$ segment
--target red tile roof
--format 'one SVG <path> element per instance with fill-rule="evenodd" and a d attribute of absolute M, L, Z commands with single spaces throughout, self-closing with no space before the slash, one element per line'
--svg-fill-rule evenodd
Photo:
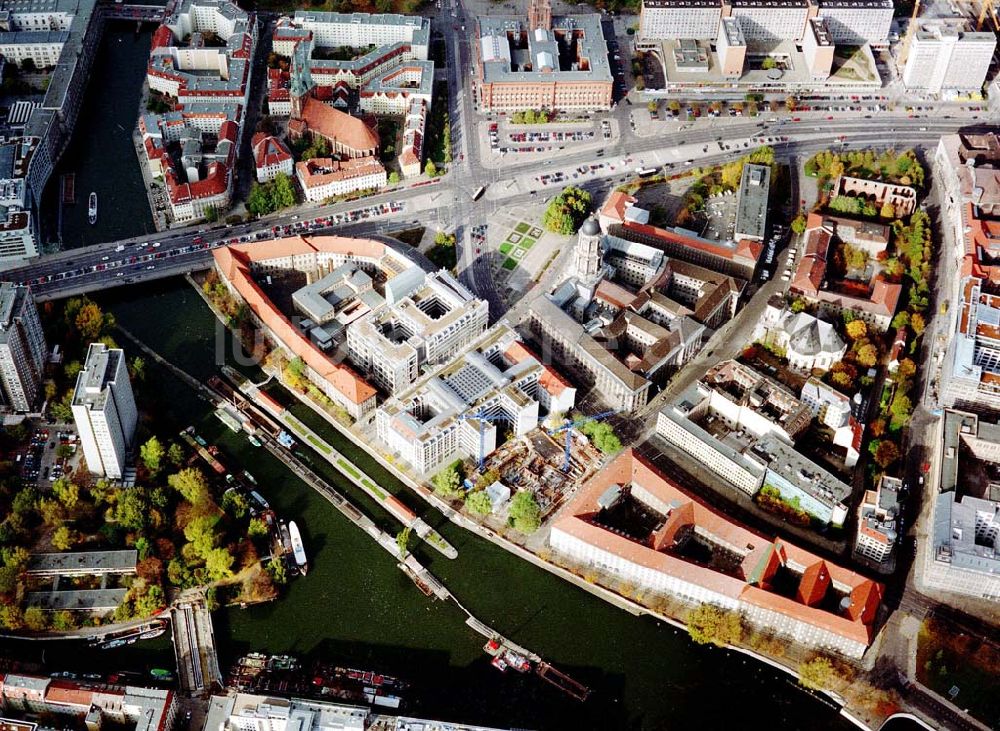
<path fill-rule="evenodd" d="M 258 170 L 279 164 L 292 159 L 291 153 L 282 141 L 278 138 L 261 132 L 254 135 L 251 142 L 254 155 L 255 165 Z"/>
<path fill-rule="evenodd" d="M 303 105 L 301 118 L 310 131 L 332 140 L 349 149 L 362 153 L 376 149 L 380 146 L 377 132 L 368 125 L 364 120 L 333 108 L 311 97 L 307 97 Z"/>
<path fill-rule="evenodd" d="M 551 366 L 544 364 L 540 358 L 529 348 L 520 341 L 514 340 L 503 354 L 515 364 L 519 363 L 529 358 L 533 358 L 543 366 L 543 372 L 539 378 L 539 383 L 548 393 L 557 396 L 573 386 L 567 381 L 555 370 Z"/>

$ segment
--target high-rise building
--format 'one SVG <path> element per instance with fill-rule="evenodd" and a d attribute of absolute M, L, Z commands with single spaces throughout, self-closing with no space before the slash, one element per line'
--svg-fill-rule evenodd
<path fill-rule="evenodd" d="M 47 349 L 35 302 L 28 287 L 16 285 L 10 282 L 2 282 L 0 286 L 0 377 L 7 406 L 10 410 L 23 413 L 29 411 L 35 403 L 43 371 Z"/>
<path fill-rule="evenodd" d="M 929 94 L 952 95 L 980 92 L 984 84 L 996 46 L 996 37 L 994 33 L 965 31 L 963 24 L 945 23 L 923 25 L 913 34 L 903 72 L 903 82 L 906 89 Z"/>
<path fill-rule="evenodd" d="M 83 370 L 79 373 L 72 401 L 72 411 L 90 473 L 120 480 L 124 471 L 126 455 L 131 447 L 137 422 L 137 410 L 126 366 L 124 351 L 120 349 L 110 349 L 102 343 L 92 343 L 89 348 Z"/>

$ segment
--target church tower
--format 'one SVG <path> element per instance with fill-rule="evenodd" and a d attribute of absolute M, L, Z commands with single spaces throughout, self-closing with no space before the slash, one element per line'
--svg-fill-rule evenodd
<path fill-rule="evenodd" d="M 540 28 L 550 32 L 552 25 L 552 17 L 551 0 L 530 0 L 528 11 L 528 31 Z"/>
<path fill-rule="evenodd" d="M 603 238 L 598 223 L 594 218 L 590 217 L 584 222 L 579 231 L 574 253 L 574 260 L 573 273 L 582 281 L 587 282 L 599 276 L 603 270 L 603 251 L 602 242 Z"/>
<path fill-rule="evenodd" d="M 311 77 L 310 63 L 311 48 L 307 42 L 301 41 L 294 48 L 291 67 L 290 97 L 291 107 L 291 119 L 301 118 L 302 110 L 306 97 L 311 93 L 315 85 Z"/>

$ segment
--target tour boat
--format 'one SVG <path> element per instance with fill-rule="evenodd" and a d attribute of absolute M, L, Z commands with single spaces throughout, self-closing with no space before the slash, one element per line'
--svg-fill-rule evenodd
<path fill-rule="evenodd" d="M 306 555 L 300 533 L 294 521 L 289 521 L 288 526 L 289 534 L 293 552 L 293 555 L 299 570 L 304 576 L 307 572 L 308 568 Z"/>
<path fill-rule="evenodd" d="M 95 224 L 97 219 L 97 196 L 96 192 L 91 192 L 89 198 L 88 219 L 90 224 Z"/>

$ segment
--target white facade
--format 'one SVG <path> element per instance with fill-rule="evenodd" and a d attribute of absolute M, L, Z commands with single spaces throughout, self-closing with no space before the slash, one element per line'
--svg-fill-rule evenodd
<path fill-rule="evenodd" d="M 125 362 L 124 350 L 110 349 L 100 343 L 91 343 L 83 370 L 79 373 L 72 401 L 72 411 L 88 467 L 91 473 L 105 476 L 112 479 L 120 479 L 123 475 L 127 453 L 132 445 L 138 414 Z"/>
<path fill-rule="evenodd" d="M 41 31 L 35 32 L 0 33 L 0 53 L 6 62 L 11 62 L 21 66 L 29 58 L 36 68 L 41 69 L 55 66 L 65 44 L 69 37 L 69 33 L 64 31 Z"/>
<path fill-rule="evenodd" d="M 44 369 L 47 349 L 36 305 L 28 288 L 5 282 L 0 285 L 0 378 L 2 382 L 4 399 L 8 408 L 16 412 L 28 412 L 35 406 Z"/>
<path fill-rule="evenodd" d="M 387 185 L 387 175 L 385 169 L 377 160 L 370 158 L 360 158 L 362 165 L 348 165 L 348 169 L 342 167 L 348 163 L 338 163 L 336 173 L 331 166 L 329 173 L 324 173 L 323 168 L 315 167 L 328 159 L 313 160 L 306 164 L 300 163 L 295 167 L 295 174 L 306 200 L 310 202 L 321 202 L 333 197 L 345 195 L 361 190 L 379 189 Z M 311 164 L 314 168 L 313 172 L 308 171 Z M 329 164 L 334 165 L 331 159 Z"/>
<path fill-rule="evenodd" d="M 802 38 L 809 12 L 809 5 L 804 1 L 800 3 L 780 0 L 745 0 L 733 4 L 731 16 L 738 21 L 744 37 L 749 45 L 760 43 L 772 43 L 782 41 L 796 41 Z"/>
<path fill-rule="evenodd" d="M 912 37 L 902 77 L 907 90 L 928 94 L 948 96 L 980 92 L 983 87 L 996 46 L 996 35 L 991 33 L 963 32 L 952 26 L 930 26 L 919 29 Z"/>
<path fill-rule="evenodd" d="M 658 40 L 688 39 L 715 40 L 721 15 L 722 7 L 721 2 L 710 0 L 644 0 L 640 13 L 639 42 Z"/>
<path fill-rule="evenodd" d="M 820 0 L 818 17 L 826 19 L 828 29 L 836 45 L 862 45 L 866 43 L 877 46 L 887 45 L 894 11 L 892 0 Z"/>
<path fill-rule="evenodd" d="M 371 45 L 380 46 L 400 42 L 411 43 L 415 59 L 427 59 L 430 21 L 420 17 L 389 14 L 380 15 L 359 13 L 351 14 L 299 10 L 293 15 L 293 26 L 311 31 L 317 45 L 325 47 L 347 46 L 359 48 Z"/>

